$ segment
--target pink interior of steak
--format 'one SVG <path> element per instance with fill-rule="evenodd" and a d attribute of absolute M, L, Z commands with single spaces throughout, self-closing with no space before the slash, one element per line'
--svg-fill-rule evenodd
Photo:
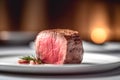
<path fill-rule="evenodd" d="M 39 58 L 45 63 L 50 64 L 63 64 L 64 62 L 64 61 L 66 54 L 67 42 L 64 37 L 57 33 L 51 32 L 47 33 L 43 33 L 38 35 L 36 41 L 37 56 Z"/>

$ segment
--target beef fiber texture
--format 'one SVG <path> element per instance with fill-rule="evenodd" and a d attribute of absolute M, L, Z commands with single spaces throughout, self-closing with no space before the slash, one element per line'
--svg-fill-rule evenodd
<path fill-rule="evenodd" d="M 82 62 L 84 50 L 83 49 L 82 40 L 81 40 L 78 32 L 73 30 L 65 29 L 51 29 L 49 30 L 45 30 L 40 32 L 37 36 L 35 42 L 36 56 L 37 58 L 42 60 L 43 63 L 50 64 L 80 64 Z"/>

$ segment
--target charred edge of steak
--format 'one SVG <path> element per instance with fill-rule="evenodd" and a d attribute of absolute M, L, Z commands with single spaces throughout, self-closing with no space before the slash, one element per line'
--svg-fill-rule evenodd
<path fill-rule="evenodd" d="M 84 53 L 83 49 L 82 42 L 79 36 L 77 34 L 75 35 L 65 37 L 67 38 L 67 50 L 66 57 L 64 63 L 65 64 L 72 64 L 81 63 L 81 62 L 83 58 L 83 51 Z"/>
<path fill-rule="evenodd" d="M 67 29 L 49 29 L 51 30 L 46 30 L 39 32 L 41 33 L 42 32 L 46 32 L 44 33 L 48 32 L 49 33 L 50 32 L 59 33 L 65 36 L 69 36 L 78 34 L 78 32 L 73 30 Z"/>

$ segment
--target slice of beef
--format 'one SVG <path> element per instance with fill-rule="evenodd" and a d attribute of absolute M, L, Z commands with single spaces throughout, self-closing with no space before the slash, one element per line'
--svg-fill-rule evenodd
<path fill-rule="evenodd" d="M 81 63 L 81 62 L 83 58 L 83 51 L 84 53 L 83 49 L 82 40 L 81 40 L 78 32 L 76 31 L 71 30 L 67 29 L 52 29 L 50 30 L 45 30 L 40 32 L 36 38 L 35 42 L 36 54 L 37 58 L 42 60 L 44 63 L 49 64 L 77 64 Z"/>

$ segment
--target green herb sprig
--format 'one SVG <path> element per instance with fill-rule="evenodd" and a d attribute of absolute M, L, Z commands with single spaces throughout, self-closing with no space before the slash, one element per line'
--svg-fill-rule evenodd
<path fill-rule="evenodd" d="M 37 64 L 42 64 L 42 61 L 39 59 L 38 59 L 32 55 L 33 56 L 24 56 L 20 58 L 20 59 L 28 61 L 28 62 L 33 61 L 39 63 Z"/>

